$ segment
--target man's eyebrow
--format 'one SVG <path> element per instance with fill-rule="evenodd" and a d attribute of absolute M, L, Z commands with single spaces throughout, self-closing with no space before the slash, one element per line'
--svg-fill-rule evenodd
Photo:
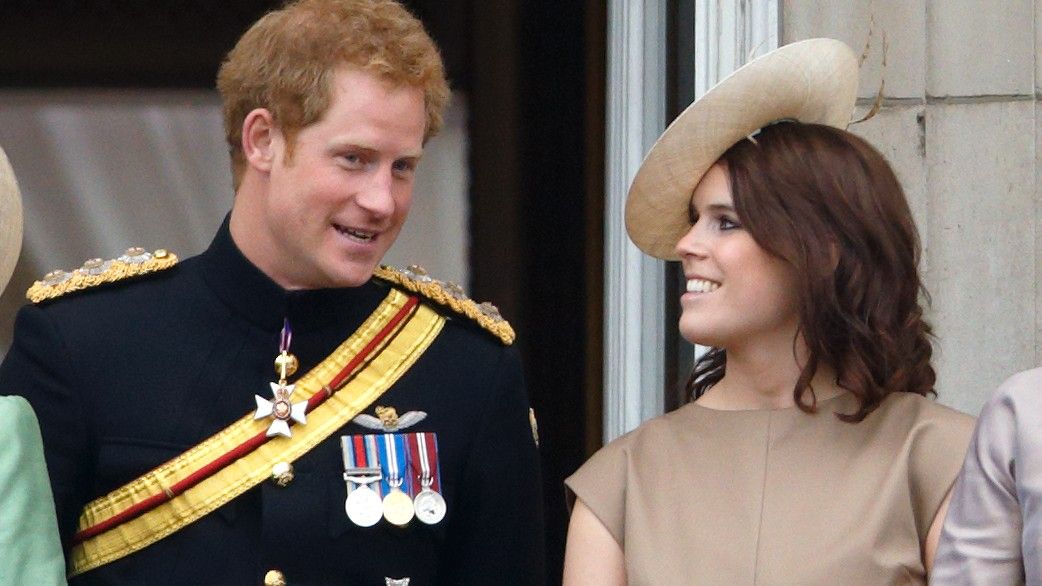
<path fill-rule="evenodd" d="M 368 155 L 379 153 L 379 149 L 369 145 L 362 141 L 346 139 L 332 142 L 332 147 L 337 150 L 351 149 L 361 151 Z M 424 151 L 422 147 L 414 151 L 407 151 L 400 154 L 396 159 L 408 159 L 421 160 Z"/>

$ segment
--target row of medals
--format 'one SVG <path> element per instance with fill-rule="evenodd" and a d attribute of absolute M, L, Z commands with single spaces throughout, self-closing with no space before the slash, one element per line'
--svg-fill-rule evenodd
<path fill-rule="evenodd" d="M 378 468 L 356 468 L 344 473 L 345 482 L 356 484 L 355 490 L 350 490 L 345 503 L 346 514 L 352 522 L 361 527 L 372 527 L 382 518 L 397 526 L 405 526 L 415 517 L 425 524 L 434 525 L 444 519 L 447 507 L 443 496 L 430 488 L 434 479 L 426 473 L 421 479 L 421 490 L 414 499 L 401 490 L 402 478 L 389 477 L 390 490 L 382 499 L 368 484 L 382 480 L 382 470 Z M 279 388 L 287 388 L 286 378 L 296 372 L 298 365 L 297 358 L 288 352 L 289 341 L 285 340 L 275 361 L 276 371 L 280 376 Z M 279 397 L 277 392 L 274 407 L 274 418 L 288 420 L 288 413 L 281 413 L 278 407 L 289 408 L 288 397 Z M 284 337 L 288 327 L 288 322 L 282 331 Z"/>
<path fill-rule="evenodd" d="M 446 513 L 446 503 L 442 495 L 430 488 L 433 481 L 429 476 L 421 479 L 421 490 L 414 499 L 401 490 L 402 479 L 393 477 L 389 479 L 390 489 L 383 499 L 368 484 L 382 480 L 382 472 L 380 468 L 358 468 L 344 474 L 344 480 L 357 486 L 349 492 L 345 505 L 346 514 L 352 522 L 361 527 L 369 527 L 375 525 L 382 518 L 397 526 L 406 526 L 414 517 L 426 524 L 433 525 L 442 521 Z"/>

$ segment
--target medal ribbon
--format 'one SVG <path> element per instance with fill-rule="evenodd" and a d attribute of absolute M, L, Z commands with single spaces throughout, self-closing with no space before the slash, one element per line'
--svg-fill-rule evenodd
<path fill-rule="evenodd" d="M 381 467 L 381 460 L 376 436 L 370 435 L 359 436 L 363 440 L 366 457 L 367 465 L 376 468 Z M 381 498 L 388 492 L 384 488 L 386 484 L 386 473 L 383 473 L 380 482 L 375 483 L 371 487 Z"/>
<path fill-rule="evenodd" d="M 438 459 L 437 437 L 435 432 L 419 432 L 408 434 L 408 445 L 412 456 L 410 460 L 411 475 L 423 488 L 425 480 L 431 483 L 426 488 L 441 493 L 440 480 L 440 471 Z"/>
<path fill-rule="evenodd" d="M 345 436 L 341 436 L 341 443 L 343 462 L 345 473 L 345 475 L 349 474 L 354 469 L 362 467 L 358 463 L 358 458 L 355 451 L 351 437 Z"/>
<path fill-rule="evenodd" d="M 380 438 L 380 458 L 382 462 L 384 471 L 384 477 L 381 484 L 385 489 L 385 494 L 389 493 L 392 486 L 398 483 L 398 488 L 407 494 L 411 494 L 411 484 L 407 468 L 408 460 L 406 449 L 405 438 L 400 434 L 385 433 Z M 376 440 L 378 436 L 367 436 Z"/>
<path fill-rule="evenodd" d="M 378 468 L 379 464 L 375 456 L 375 445 L 368 445 L 363 435 L 340 436 L 345 472 L 345 480 L 349 494 L 361 484 L 348 479 L 347 476 L 371 476 L 375 481 L 375 475 L 363 474 L 364 469 Z M 379 483 L 366 483 L 379 495 L 380 489 Z"/>
<path fill-rule="evenodd" d="M 284 324 L 280 334 L 280 342 L 279 347 L 280 353 L 288 353 L 292 339 L 292 330 L 288 318 L 284 318 Z"/>

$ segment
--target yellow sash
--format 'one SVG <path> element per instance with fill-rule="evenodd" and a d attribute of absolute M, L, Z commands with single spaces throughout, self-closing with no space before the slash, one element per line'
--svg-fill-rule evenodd
<path fill-rule="evenodd" d="M 272 463 L 294 461 L 334 433 L 371 404 L 401 377 L 426 350 L 441 331 L 446 319 L 422 304 L 399 328 L 347 384 L 307 415 L 307 424 L 294 426 L 292 438 L 276 437 L 182 493 L 141 515 L 76 545 L 71 551 L 69 577 L 79 575 L 140 550 L 203 517 L 270 477 Z M 139 478 L 88 504 L 79 518 L 79 530 L 94 526 L 159 493 L 168 492 L 170 487 L 267 428 L 269 419 L 255 420 L 251 413 L 181 455 Z M 297 381 L 293 396 L 295 401 L 308 399 L 342 370 L 406 304 L 409 297 L 393 288 L 388 296 L 365 322 L 325 360 Z"/>

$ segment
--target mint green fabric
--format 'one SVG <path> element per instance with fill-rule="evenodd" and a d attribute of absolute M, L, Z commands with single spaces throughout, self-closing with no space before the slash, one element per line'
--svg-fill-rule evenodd
<path fill-rule="evenodd" d="M 52 494 L 46 469 L 38 422 L 29 404 L 21 397 L 5 396 L 0 398 L 0 470 L 0 585 L 66 585 L 64 555 L 60 544 Z"/>

